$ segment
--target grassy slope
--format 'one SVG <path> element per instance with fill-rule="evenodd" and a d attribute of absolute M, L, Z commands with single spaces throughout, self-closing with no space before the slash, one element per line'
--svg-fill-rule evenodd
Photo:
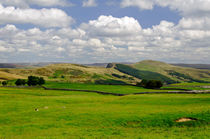
<path fill-rule="evenodd" d="M 0 81 L 7 80 L 12 80 L 20 78 L 24 78 L 23 77 L 18 75 L 5 72 L 4 71 L 0 71 Z"/>
<path fill-rule="evenodd" d="M 184 76 L 189 76 L 191 78 L 196 80 L 200 80 L 204 78 L 210 78 L 210 70 L 202 70 L 190 68 L 186 68 L 175 66 L 168 64 L 162 62 L 149 60 L 147 60 L 131 65 L 137 69 L 141 70 L 154 72 L 159 73 L 170 78 L 174 80 L 181 81 L 186 81 L 188 80 L 187 77 L 185 77 L 181 75 L 175 76 L 177 75 L 170 75 L 170 73 L 176 72 L 182 74 L 186 75 Z"/>
<path fill-rule="evenodd" d="M 166 76 L 163 75 L 155 72 L 147 71 L 136 69 L 136 68 L 129 65 L 121 64 L 115 64 L 115 67 L 114 68 L 122 72 L 133 76 L 140 79 L 155 80 L 160 80 L 167 83 L 175 83 L 175 81 Z"/>
<path fill-rule="evenodd" d="M 209 110 L 210 104 L 210 94 L 202 95 L 163 95 L 159 94 L 151 95 L 129 96 L 120 97 L 110 96 L 105 96 L 96 94 L 81 92 L 46 91 L 38 89 L 28 90 L 30 89 L 22 89 L 0 88 L 0 138 L 9 138 L 23 139 L 28 138 L 32 139 L 39 138 L 59 138 L 57 139 L 66 138 L 130 138 L 134 139 L 141 138 L 145 139 L 182 138 L 210 138 L 210 124 Z M 176 123 L 175 120 L 181 117 L 193 117 L 199 119 L 199 121 L 182 123 Z M 34 111 L 35 107 L 39 109 L 39 111 Z"/>
<path fill-rule="evenodd" d="M 134 78 L 133 80 L 132 80 L 128 78 L 132 76 L 126 75 L 114 69 L 108 69 L 100 67 L 89 67 L 73 64 L 53 64 L 43 67 L 39 68 L 23 69 L 0 69 L 0 71 L 6 71 L 7 73 L 11 73 L 16 75 L 20 75 L 21 76 L 26 77 L 30 75 L 41 76 L 45 77 L 45 79 L 53 81 L 57 81 L 76 82 L 82 83 L 85 82 L 93 82 L 97 80 L 119 80 L 128 83 L 134 83 L 139 80 Z M 112 75 L 112 74 L 116 74 L 124 77 L 125 78 L 120 78 L 113 76 Z"/>

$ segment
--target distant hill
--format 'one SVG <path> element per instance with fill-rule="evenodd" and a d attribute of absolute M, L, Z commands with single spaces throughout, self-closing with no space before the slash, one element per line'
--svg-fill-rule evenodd
<path fill-rule="evenodd" d="M 7 74 L 15 75 L 19 77 L 26 78 L 31 75 L 44 77 L 46 80 L 55 81 L 71 82 L 86 83 L 91 83 L 114 84 L 130 84 L 135 83 L 140 80 L 129 75 L 122 73 L 115 69 L 109 69 L 101 67 L 90 67 L 82 65 L 74 64 L 51 64 L 46 66 L 41 67 L 12 69 L 0 69 L 0 72 L 3 72 Z M 3 79 L 7 80 L 7 77 Z"/>
<path fill-rule="evenodd" d="M 186 82 L 205 82 L 209 81 L 210 77 L 210 70 L 205 70 L 190 68 L 181 67 L 168 64 L 163 62 L 149 60 L 145 60 L 140 62 L 129 65 L 121 64 L 112 64 L 114 68 L 120 71 L 121 72 L 134 76 L 137 78 L 142 79 L 154 79 L 163 81 L 167 83 Z M 111 65 L 110 63 L 109 66 Z"/>
<path fill-rule="evenodd" d="M 59 64 L 56 62 L 42 62 L 38 63 L 0 63 L 0 68 L 22 68 L 35 67 L 39 67 L 46 66 L 52 64 Z"/>
<path fill-rule="evenodd" d="M 81 64 L 87 66 L 100 67 L 108 67 L 106 66 L 110 63 L 95 63 L 91 64 Z M 120 62 L 120 64 L 132 64 L 134 63 L 128 62 Z"/>
<path fill-rule="evenodd" d="M 5 63 L 0 63 L 0 68 L 15 68 L 24 67 L 22 66 L 17 64 Z"/>
<path fill-rule="evenodd" d="M 171 64 L 175 66 L 187 67 L 199 69 L 210 69 L 210 64 Z"/>

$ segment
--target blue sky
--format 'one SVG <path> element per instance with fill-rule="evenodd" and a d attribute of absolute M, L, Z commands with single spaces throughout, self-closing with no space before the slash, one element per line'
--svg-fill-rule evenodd
<path fill-rule="evenodd" d="M 135 62 L 148 59 L 177 63 L 210 63 L 210 9 L 210 0 L 193 0 L 195 1 L 181 0 L 172 1 L 164 0 L 73 0 L 18 0 L 14 1 L 10 0 L 0 0 L 0 62 L 58 62 L 81 63 L 110 62 Z"/>

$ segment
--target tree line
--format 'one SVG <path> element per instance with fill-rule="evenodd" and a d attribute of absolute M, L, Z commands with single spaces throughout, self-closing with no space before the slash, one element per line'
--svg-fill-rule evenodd
<path fill-rule="evenodd" d="M 27 80 L 25 79 L 17 79 L 15 83 L 16 86 L 25 86 L 26 85 L 31 86 L 35 86 L 39 85 L 40 86 L 46 83 L 45 82 L 45 81 L 43 77 L 30 76 L 29 75 Z M 8 85 L 8 81 L 3 81 L 1 84 L 4 86 Z"/>

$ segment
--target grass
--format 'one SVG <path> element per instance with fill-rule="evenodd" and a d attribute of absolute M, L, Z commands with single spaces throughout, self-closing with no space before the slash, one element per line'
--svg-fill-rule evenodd
<path fill-rule="evenodd" d="M 210 124 L 210 109 L 210 95 L 208 94 L 199 95 L 179 94 L 155 94 L 132 96 L 134 95 L 120 97 L 112 96 L 107 96 L 91 93 L 82 92 L 48 91 L 40 89 L 26 89 L 4 88 L 0 88 L 0 138 L 13 139 L 13 138 L 20 139 L 30 138 L 31 139 L 43 139 L 52 138 L 56 139 L 69 138 L 121 138 L 143 139 L 184 138 L 188 139 L 195 138 L 204 139 L 210 138 Z M 181 117 L 192 117 L 200 120 L 197 121 L 182 123 L 176 123 L 175 120 Z M 39 109 L 39 111 L 35 111 L 35 107 Z"/>
<path fill-rule="evenodd" d="M 171 89 L 169 88 L 177 89 L 181 89 L 196 90 L 210 90 L 210 83 L 199 83 L 196 82 L 192 83 L 182 83 L 172 84 L 168 86 L 162 87 L 165 89 Z"/>
<path fill-rule="evenodd" d="M 195 82 L 191 83 L 182 83 L 172 84 L 169 86 L 183 86 L 190 87 L 203 86 L 210 86 L 210 83 L 202 83 Z"/>
<path fill-rule="evenodd" d="M 126 94 L 130 94 L 144 92 L 163 92 L 172 91 L 170 90 L 162 90 L 148 89 L 140 87 L 133 86 L 127 85 L 105 85 L 87 84 L 70 83 L 60 82 L 48 82 L 43 86 L 50 88 L 54 88 L 71 89 L 88 90 L 100 91 L 105 92 L 115 93 Z"/>

